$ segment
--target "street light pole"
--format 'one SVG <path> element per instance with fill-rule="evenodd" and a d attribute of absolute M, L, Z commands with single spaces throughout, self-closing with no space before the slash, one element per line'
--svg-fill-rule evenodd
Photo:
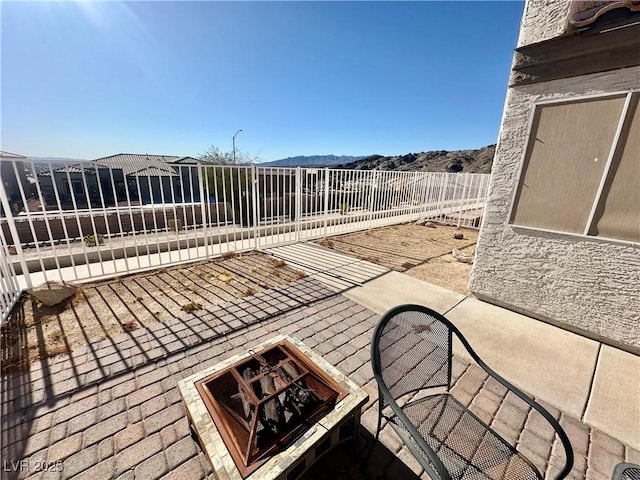
<path fill-rule="evenodd" d="M 233 145 L 233 164 L 236 165 L 236 154 L 235 141 L 236 135 L 244 130 L 240 129 L 238 130 L 237 130 L 233 136 L 233 141 L 232 139 Z"/>

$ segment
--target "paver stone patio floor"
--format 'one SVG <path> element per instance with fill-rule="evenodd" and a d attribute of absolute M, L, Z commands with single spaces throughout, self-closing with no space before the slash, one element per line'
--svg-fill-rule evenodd
<path fill-rule="evenodd" d="M 164 323 L 159 323 L 76 349 L 71 354 L 43 360 L 24 373 L 2 377 L 2 479 L 28 478 L 39 479 L 78 478 L 95 480 L 112 479 L 213 479 L 211 468 L 189 434 L 187 419 L 176 385 L 179 380 L 282 332 L 301 340 L 369 392 L 370 400 L 363 413 L 361 443 L 338 446 L 304 475 L 304 479 L 406 479 L 429 478 L 387 425 L 368 460 L 364 456 L 377 420 L 377 390 L 369 363 L 371 334 L 379 316 L 311 278 L 304 278 L 281 288 L 268 290 Z M 487 420 L 495 417 L 492 426 L 508 439 L 516 442 L 551 479 L 563 463 L 559 442 L 539 418 L 476 366 L 457 359 L 453 370 L 458 398 L 468 403 L 478 416 Z M 616 464 L 623 461 L 640 463 L 640 453 L 548 405 L 571 438 L 577 460 L 570 478 L 608 479 Z"/>

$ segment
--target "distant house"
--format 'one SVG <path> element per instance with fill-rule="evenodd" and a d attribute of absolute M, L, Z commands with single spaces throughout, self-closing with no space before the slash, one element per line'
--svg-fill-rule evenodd
<path fill-rule="evenodd" d="M 9 206 L 16 213 L 24 209 L 23 194 L 27 202 L 32 195 L 31 185 L 28 181 L 26 172 L 23 161 L 26 157 L 18 154 L 2 151 L 0 151 L 0 177 L 6 193 Z M 0 212 L 4 217 L 4 207 L 0 202 Z M 22 194 L 20 187 L 22 185 Z"/>
<path fill-rule="evenodd" d="M 119 154 L 111 156 L 45 171 L 38 174 L 39 183 L 48 206 L 57 206 L 58 198 L 64 209 L 72 207 L 74 202 L 79 209 L 89 206 L 115 206 L 129 201 L 142 204 L 161 203 L 180 203 L 200 201 L 200 186 L 197 166 L 198 160 L 190 157 L 138 154 Z"/>
<path fill-rule="evenodd" d="M 504 113 L 493 166 L 490 189 L 469 288 L 480 298 L 636 352 L 640 350 L 640 2 L 586 2 L 527 0 L 518 42 L 512 66 Z"/>

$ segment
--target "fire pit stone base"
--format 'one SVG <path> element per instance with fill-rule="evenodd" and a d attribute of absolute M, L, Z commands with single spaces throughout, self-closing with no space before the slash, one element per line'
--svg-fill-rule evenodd
<path fill-rule="evenodd" d="M 301 342 L 287 335 L 279 335 L 245 352 L 234 356 L 178 382 L 178 388 L 184 402 L 191 425 L 205 454 L 211 463 L 215 478 L 234 480 L 291 480 L 296 478 L 306 470 L 323 454 L 344 440 L 358 437 L 361 411 L 369 396 L 351 380 Z M 252 353 L 265 349 L 286 340 L 297 349 L 342 388 L 347 393 L 335 406 L 285 449 L 271 456 L 254 471 L 247 476 L 243 477 L 210 414 L 200 393 L 196 387 L 196 383 L 250 357 Z"/>

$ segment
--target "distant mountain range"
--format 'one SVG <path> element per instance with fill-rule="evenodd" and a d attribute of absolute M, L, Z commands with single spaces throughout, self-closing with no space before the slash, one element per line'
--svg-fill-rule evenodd
<path fill-rule="evenodd" d="M 344 164 L 358 161 L 359 160 L 365 158 L 364 156 L 352 156 L 320 155 L 314 155 L 312 156 L 297 156 L 268 162 L 260 163 L 259 166 L 270 166 L 291 167 L 295 166 L 308 167 L 316 167 L 333 166 L 339 164 Z"/>
<path fill-rule="evenodd" d="M 374 155 L 349 163 L 335 165 L 334 168 L 339 168 L 363 170 L 370 170 L 374 169 L 385 170 L 414 171 L 453 172 L 484 173 L 490 173 L 495 152 L 495 145 L 489 145 L 478 149 L 449 151 L 443 150 L 418 153 L 409 153 L 405 155 L 391 156 Z"/>
<path fill-rule="evenodd" d="M 262 166 L 282 166 L 321 167 L 328 166 L 336 168 L 363 170 L 371 170 L 375 169 L 384 170 L 417 171 L 450 172 L 490 173 L 495 152 L 495 145 L 489 145 L 479 149 L 448 151 L 444 150 L 415 153 L 409 153 L 404 155 L 392 156 L 373 155 L 360 157 L 327 155 L 305 156 L 290 157 L 285 159 L 258 164 Z"/>

